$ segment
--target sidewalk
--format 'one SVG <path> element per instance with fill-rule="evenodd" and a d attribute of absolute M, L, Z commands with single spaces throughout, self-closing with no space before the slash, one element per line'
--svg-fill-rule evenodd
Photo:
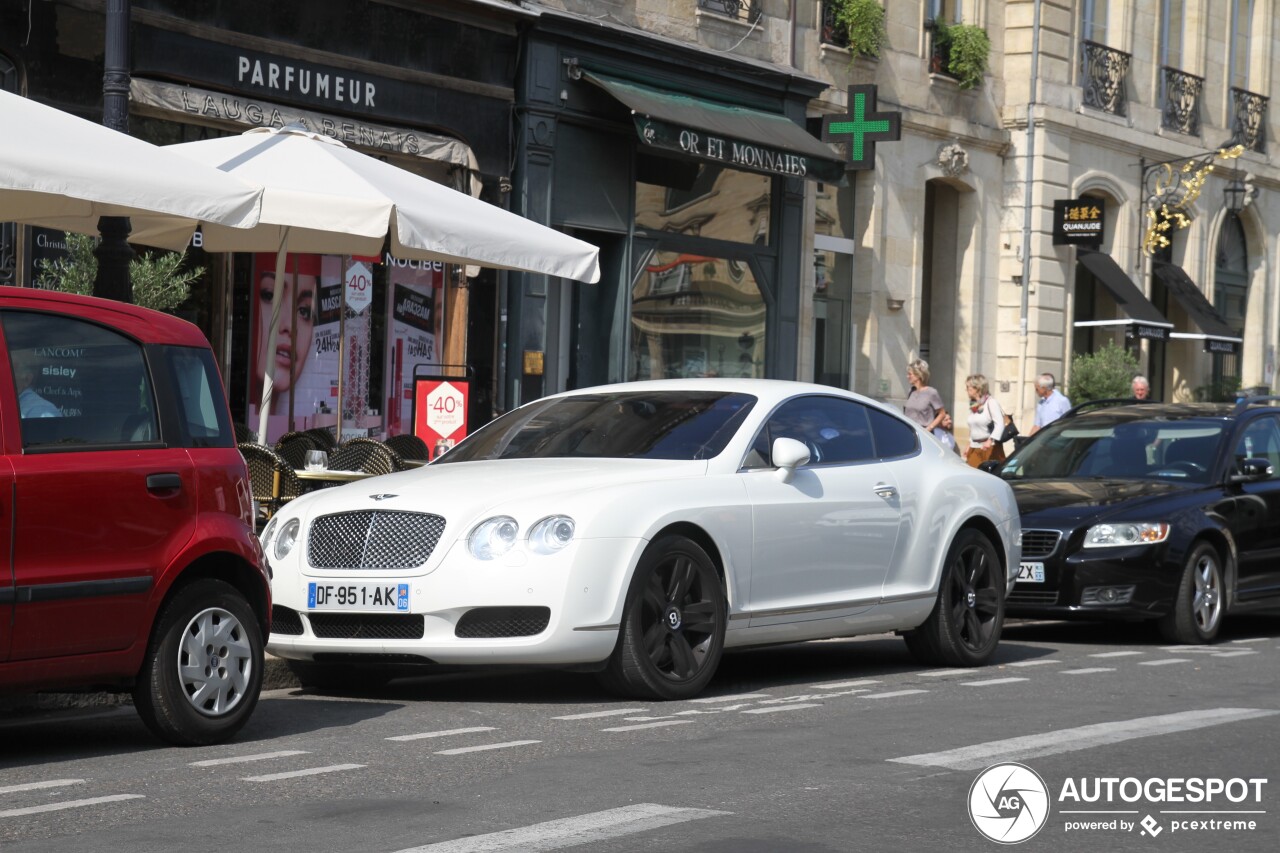
<path fill-rule="evenodd" d="M 132 705 L 132 698 L 128 692 L 83 691 L 79 692 L 54 692 L 0 696 L 0 718 L 15 717 L 36 712 L 78 708 L 108 708 L 117 706 Z M 299 687 L 300 683 L 287 666 L 284 660 L 267 654 L 264 661 L 263 690 Z"/>

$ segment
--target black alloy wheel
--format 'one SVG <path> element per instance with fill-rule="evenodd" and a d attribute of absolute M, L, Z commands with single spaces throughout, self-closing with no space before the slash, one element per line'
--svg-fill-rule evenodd
<path fill-rule="evenodd" d="M 639 698 L 662 699 L 685 699 L 699 694 L 713 675 L 722 655 L 727 610 L 721 581 L 710 558 L 697 543 L 683 536 L 668 535 L 655 540 L 642 556 L 628 593 L 619 642 L 600 678 L 611 690 Z"/>
<path fill-rule="evenodd" d="M 994 547 L 986 536 L 974 529 L 965 529 L 953 541 L 944 565 L 938 600 L 928 619 L 918 628 L 904 635 L 910 650 L 921 662 L 954 666 L 978 666 L 987 662 L 998 644 L 1003 625 L 1006 582 L 1003 569 Z"/>

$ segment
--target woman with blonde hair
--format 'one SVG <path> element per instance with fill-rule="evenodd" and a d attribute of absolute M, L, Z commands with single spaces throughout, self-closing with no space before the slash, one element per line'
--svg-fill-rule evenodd
<path fill-rule="evenodd" d="M 949 430 L 950 420 L 940 395 L 935 389 L 929 386 L 930 371 L 926 361 L 918 358 L 909 363 L 906 373 L 911 388 L 904 406 L 904 413 L 910 419 L 932 434 L 945 446 L 958 452 L 954 438 Z"/>
<path fill-rule="evenodd" d="M 984 461 L 993 460 L 1001 461 L 1005 459 L 1002 440 L 1005 427 L 1003 410 L 995 399 L 990 396 L 988 380 L 981 373 L 968 376 L 964 385 L 970 401 L 970 412 L 968 418 L 970 434 L 966 460 L 969 465 L 976 468 Z"/>

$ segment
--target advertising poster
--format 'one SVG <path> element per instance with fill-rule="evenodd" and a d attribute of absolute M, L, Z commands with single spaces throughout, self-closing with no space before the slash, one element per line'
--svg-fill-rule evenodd
<path fill-rule="evenodd" d="M 388 339 L 385 370 L 388 393 L 385 410 L 387 435 L 410 433 L 414 393 L 413 380 L 415 369 L 438 366 L 442 315 L 439 303 L 443 290 L 445 265 L 439 262 L 402 261 L 387 255 L 385 259 L 388 291 L 387 320 Z"/>
<path fill-rule="evenodd" d="M 256 429 L 265 367 L 273 372 L 273 400 L 268 422 L 268 435 L 260 438 L 272 444 L 289 429 L 290 399 L 297 430 L 336 422 L 339 351 L 339 309 L 343 284 L 341 256 L 288 255 L 277 344 L 269 359 L 266 351 L 275 281 L 275 254 L 263 253 L 255 256 L 250 378 L 246 415 L 252 429 Z M 294 293 L 295 271 L 297 288 Z"/>
<path fill-rule="evenodd" d="M 423 440 L 430 450 L 430 457 L 434 459 L 446 452 L 467 436 L 467 414 L 469 399 L 469 382 L 464 379 L 437 376 L 427 377 L 419 375 L 414 381 L 413 433 Z"/>

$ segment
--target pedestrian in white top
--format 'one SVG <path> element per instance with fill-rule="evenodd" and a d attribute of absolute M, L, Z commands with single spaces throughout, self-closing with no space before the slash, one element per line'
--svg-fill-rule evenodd
<path fill-rule="evenodd" d="M 989 386 L 984 374 L 975 374 L 967 377 L 965 385 L 970 404 L 968 419 L 970 434 L 966 460 L 969 465 L 976 468 L 984 461 L 1006 459 L 1001 442 L 1005 428 L 1003 408 L 989 394 Z"/>
<path fill-rule="evenodd" d="M 1037 403 L 1033 426 L 1028 435 L 1033 435 L 1041 429 L 1059 418 L 1072 408 L 1069 399 L 1055 388 L 1056 382 L 1054 376 L 1050 373 L 1041 373 L 1037 379 L 1035 390 L 1039 398 Z"/>

